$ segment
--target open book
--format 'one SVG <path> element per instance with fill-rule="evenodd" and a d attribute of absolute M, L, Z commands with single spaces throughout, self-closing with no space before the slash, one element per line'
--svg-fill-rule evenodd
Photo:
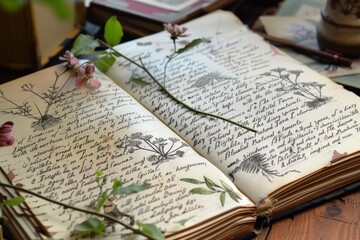
<path fill-rule="evenodd" d="M 135 194 L 111 199 L 114 208 L 133 216 L 138 220 L 157 224 L 169 239 L 231 239 L 253 231 L 257 216 L 275 216 L 336 189 L 359 180 L 360 161 L 359 156 L 360 127 L 359 120 L 360 98 L 332 81 L 285 55 L 250 31 L 231 12 L 217 11 L 186 24 L 193 38 L 208 37 L 211 41 L 177 57 L 168 66 L 166 84 L 167 89 L 180 99 L 197 109 L 223 116 L 256 129 L 256 134 L 222 121 L 193 113 L 170 99 L 153 84 L 142 86 L 129 82 L 131 76 L 147 76 L 143 72 L 121 59 L 106 75 L 99 73 L 102 83 L 101 88 L 93 92 L 88 89 L 76 90 L 64 71 L 64 65 L 55 66 L 0 86 L 0 122 L 14 121 L 15 145 L 0 148 L 0 164 L 13 183 L 71 205 L 86 207 L 97 198 L 99 191 L 94 175 L 96 169 L 108 176 L 109 184 L 115 179 L 121 179 L 124 183 L 147 182 L 151 184 L 150 188 Z M 54 238 L 71 238 L 73 226 L 86 219 L 86 215 L 52 204 L 24 193 L 26 203 Z M 173 46 L 168 34 L 163 32 L 120 45 L 116 49 L 135 59 L 140 57 L 152 74 L 161 79 L 166 56 Z M 118 225 L 107 228 L 105 236 L 111 239 L 128 236 Z"/>

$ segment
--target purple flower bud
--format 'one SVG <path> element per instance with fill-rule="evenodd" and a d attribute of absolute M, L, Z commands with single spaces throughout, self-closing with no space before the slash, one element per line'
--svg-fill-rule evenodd
<path fill-rule="evenodd" d="M 171 34 L 171 38 L 173 39 L 177 39 L 179 37 L 185 37 L 189 35 L 185 34 L 184 34 L 188 29 L 186 27 L 182 27 L 176 24 L 168 23 L 164 23 L 164 26 L 165 30 Z"/>

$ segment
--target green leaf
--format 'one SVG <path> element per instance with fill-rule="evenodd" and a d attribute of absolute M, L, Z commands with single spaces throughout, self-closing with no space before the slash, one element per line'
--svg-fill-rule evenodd
<path fill-rule="evenodd" d="M 92 36 L 81 34 L 75 39 L 73 47 L 71 50 L 71 51 L 74 55 L 75 56 L 90 54 L 94 51 L 94 49 L 100 46 L 100 45 L 97 40 L 95 40 Z"/>
<path fill-rule="evenodd" d="M 223 192 L 220 194 L 220 200 L 222 207 L 224 207 L 226 194 L 227 193 Z"/>
<path fill-rule="evenodd" d="M 112 54 L 116 57 L 121 57 L 121 54 L 119 52 L 113 51 L 110 53 Z"/>
<path fill-rule="evenodd" d="M 227 192 L 232 199 L 236 202 L 240 202 L 237 200 L 241 198 L 234 192 L 232 191 L 227 191 Z"/>
<path fill-rule="evenodd" d="M 194 217 L 192 215 L 192 217 L 185 219 L 183 219 L 179 221 L 175 222 L 176 223 L 181 224 L 179 225 L 185 226 L 186 223 L 192 218 Z"/>
<path fill-rule="evenodd" d="M 113 193 L 116 195 L 121 195 L 119 194 L 128 195 L 134 193 L 136 193 L 144 190 L 150 187 L 150 184 L 148 183 L 138 184 L 134 183 L 132 184 L 128 185 L 130 186 L 122 187 L 122 186 L 117 188 L 113 190 Z"/>
<path fill-rule="evenodd" d="M 96 203 L 96 210 L 97 212 L 100 211 L 101 207 L 103 206 L 105 202 L 108 198 L 107 192 L 103 192 L 99 198 L 98 199 Z"/>
<path fill-rule="evenodd" d="M 238 199 L 241 199 L 233 190 L 230 186 L 225 183 L 226 182 L 221 181 L 222 184 L 226 191 L 229 195 L 234 201 L 238 202 Z"/>
<path fill-rule="evenodd" d="M 77 234 L 83 235 L 86 234 L 95 233 L 100 234 L 98 233 L 103 233 L 105 229 L 105 225 L 102 221 L 97 218 L 90 218 L 80 224 L 75 225 L 74 231 L 76 235 Z"/>
<path fill-rule="evenodd" d="M 132 77 L 131 76 L 130 81 L 136 84 L 146 86 L 144 85 L 149 85 L 150 83 L 143 80 L 143 78 L 139 77 Z"/>
<path fill-rule="evenodd" d="M 148 224 L 142 223 L 139 221 L 136 222 L 136 223 L 139 227 L 139 231 L 143 233 L 149 237 L 156 240 L 164 240 L 165 238 L 162 233 L 160 229 L 155 226 L 157 225 L 152 224 Z"/>
<path fill-rule="evenodd" d="M 95 64 L 98 69 L 104 73 L 108 71 L 109 69 L 116 61 L 115 57 L 109 54 L 106 55 L 95 61 Z"/>
<path fill-rule="evenodd" d="M 208 178 L 204 176 L 205 182 L 208 188 L 212 190 L 216 190 L 215 189 L 214 187 L 218 187 L 218 185 Z"/>
<path fill-rule="evenodd" d="M 103 172 L 99 170 L 98 169 L 95 173 L 96 177 L 101 177 L 103 174 Z"/>
<path fill-rule="evenodd" d="M 3 217 L 3 213 L 2 208 L 4 206 L 1 206 L 0 209 L 0 219 L 4 218 Z"/>
<path fill-rule="evenodd" d="M 7 11 L 13 12 L 14 11 L 18 10 L 24 5 L 26 1 L 24 0 L 0 0 L 0 7 Z"/>
<path fill-rule="evenodd" d="M 188 183 L 197 184 L 202 184 L 205 182 L 201 181 L 197 180 L 198 179 L 186 178 L 181 178 L 180 180 Z"/>
<path fill-rule="evenodd" d="M 122 186 L 122 181 L 117 179 L 115 179 L 113 184 L 113 188 L 112 186 L 113 190 L 118 188 Z"/>
<path fill-rule="evenodd" d="M 224 182 L 225 181 L 220 180 L 221 182 L 221 183 L 227 192 L 228 191 L 233 191 L 233 190 L 229 185 Z"/>
<path fill-rule="evenodd" d="M 105 50 L 98 50 L 91 53 L 94 55 L 104 55 L 109 54 L 109 52 Z"/>
<path fill-rule="evenodd" d="M 195 188 L 189 191 L 194 194 L 206 195 L 209 195 L 215 193 L 215 192 L 208 190 L 204 188 Z"/>
<path fill-rule="evenodd" d="M 114 46 L 120 43 L 121 40 L 123 36 L 123 30 L 121 25 L 116 16 L 111 16 L 107 21 L 105 25 L 104 34 L 105 42 L 111 46 Z"/>
<path fill-rule="evenodd" d="M 19 197 L 12 198 L 4 201 L 3 204 L 8 206 L 12 206 L 19 205 L 24 202 L 25 198 L 21 196 L 17 196 Z"/>
<path fill-rule="evenodd" d="M 197 46 L 202 43 L 207 43 L 211 42 L 207 39 L 203 38 L 199 39 L 194 39 L 192 42 L 188 43 L 185 47 L 178 49 L 176 53 L 179 54 L 180 54 L 193 48 Z"/>

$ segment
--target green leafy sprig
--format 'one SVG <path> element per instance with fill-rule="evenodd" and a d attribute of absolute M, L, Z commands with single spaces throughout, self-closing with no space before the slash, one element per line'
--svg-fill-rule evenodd
<path fill-rule="evenodd" d="M 99 171 L 96 171 L 96 182 L 100 190 L 99 196 L 96 202 L 95 207 L 95 211 L 99 213 L 106 201 L 113 197 L 117 195 L 127 195 L 137 193 L 150 187 L 150 184 L 148 183 L 139 184 L 133 183 L 127 186 L 123 186 L 123 184 L 120 180 L 116 179 L 114 180 L 110 193 L 108 190 L 104 190 L 107 180 L 106 176 L 103 176 L 103 172 Z M 91 217 L 83 222 L 75 226 L 74 232 L 79 235 L 87 235 L 93 233 L 99 234 L 104 232 L 106 226 L 103 221 L 95 217 Z M 133 233 L 142 235 L 150 239 L 164 239 L 164 238 L 160 230 L 153 224 L 148 224 L 139 222 L 141 221 L 136 221 L 136 225 L 138 226 L 138 229 L 133 228 L 131 225 L 126 224 L 122 222 L 117 222 L 128 229 L 132 230 Z M 131 222 L 134 221 L 132 217 L 124 213 L 121 214 L 129 218 Z"/>
<path fill-rule="evenodd" d="M 89 214 L 96 217 L 91 217 L 85 221 L 75 226 L 74 232 L 80 235 L 93 234 L 91 233 L 99 234 L 103 233 L 106 227 L 104 223 L 100 218 L 106 219 L 111 222 L 120 224 L 127 229 L 132 231 L 133 234 L 141 235 L 152 240 L 163 240 L 165 239 L 160 229 L 153 224 L 142 223 L 139 221 L 136 222 L 137 228 L 125 223 L 114 217 L 107 214 L 100 213 L 100 210 L 107 198 L 112 196 L 121 194 L 126 195 L 139 192 L 146 189 L 151 185 L 147 183 L 139 184 L 134 183 L 127 186 L 122 186 L 122 182 L 119 180 L 114 181 L 111 192 L 102 189 L 106 182 L 106 178 L 102 178 L 102 172 L 98 171 L 96 173 L 96 181 L 100 187 L 100 191 L 95 210 L 81 208 L 63 203 L 49 198 L 29 190 L 6 183 L 0 182 L 0 186 L 13 189 L 22 192 L 26 193 L 47 201 L 58 205 L 64 207 L 64 209 L 70 209 Z M 7 205 L 16 205 L 20 204 L 24 201 L 24 197 L 17 197 L 17 198 L 6 200 L 1 203 L 0 207 Z"/>
<path fill-rule="evenodd" d="M 226 196 L 227 195 L 237 203 L 240 198 L 241 200 L 241 197 L 237 195 L 229 185 L 224 182 L 224 181 L 220 180 L 221 184 L 221 185 L 216 184 L 215 182 L 208 178 L 204 176 L 204 181 L 191 178 L 185 178 L 179 179 L 182 181 L 193 184 L 200 185 L 205 184 L 207 188 L 201 187 L 194 188 L 189 191 L 194 194 L 205 195 L 220 193 L 220 194 L 219 198 L 222 206 L 226 205 L 225 204 Z"/>
<path fill-rule="evenodd" d="M 187 104 L 178 99 L 170 92 L 169 92 L 165 86 L 166 71 L 168 63 L 180 54 L 188 51 L 203 43 L 209 43 L 209 40 L 205 38 L 199 38 L 192 41 L 182 48 L 176 50 L 176 42 L 173 38 L 174 46 L 174 51 L 171 55 L 167 56 L 168 59 L 164 67 L 163 80 L 164 84 L 161 84 L 159 80 L 151 73 L 140 58 L 136 61 L 117 51 L 114 46 L 120 43 L 123 36 L 123 31 L 120 23 L 114 15 L 106 22 L 104 34 L 105 42 L 99 39 L 95 39 L 91 36 L 82 34 L 78 36 L 74 43 L 73 47 L 71 51 L 74 56 L 85 55 L 89 55 L 96 56 L 102 53 L 102 56 L 96 59 L 94 63 L 102 72 L 106 72 L 115 62 L 117 57 L 122 57 L 127 61 L 143 70 L 158 86 L 160 90 L 169 96 L 172 100 L 195 113 L 211 117 L 225 121 L 252 132 L 257 132 L 257 131 L 249 127 L 223 117 L 210 113 L 205 112 L 195 109 Z M 143 85 L 149 84 L 142 79 L 142 78 L 134 76 L 132 82 Z M 96 49 L 101 46 L 107 47 L 109 51 L 96 51 Z"/>

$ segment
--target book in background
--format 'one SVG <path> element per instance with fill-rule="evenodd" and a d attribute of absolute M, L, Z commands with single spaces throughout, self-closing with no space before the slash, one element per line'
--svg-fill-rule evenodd
<path fill-rule="evenodd" d="M 27 69 L 36 70 L 48 63 L 50 58 L 59 53 L 62 49 L 64 43 L 73 38 L 80 33 L 83 23 L 85 13 L 85 9 L 83 3 L 77 3 L 71 2 L 70 9 L 73 8 L 75 13 L 68 19 L 63 19 L 56 15 L 55 11 L 48 6 L 38 1 L 28 1 L 24 6 L 17 10 L 9 12 L 0 8 L 0 30 L 3 36 L 0 40 L 0 67 L 16 70 L 25 70 Z"/>
<path fill-rule="evenodd" d="M 175 1 L 178 4 L 174 4 L 174 1 L 159 1 L 155 0 L 150 1 L 136 0 L 92 0 L 89 7 L 87 9 L 87 17 L 90 22 L 103 26 L 109 17 L 116 15 L 121 23 L 126 33 L 134 36 L 135 37 L 140 37 L 155 33 L 163 30 L 163 23 L 169 23 L 180 24 L 210 12 L 214 10 L 228 6 L 232 3 L 240 4 L 243 1 L 225 0 L 189 0 Z"/>

